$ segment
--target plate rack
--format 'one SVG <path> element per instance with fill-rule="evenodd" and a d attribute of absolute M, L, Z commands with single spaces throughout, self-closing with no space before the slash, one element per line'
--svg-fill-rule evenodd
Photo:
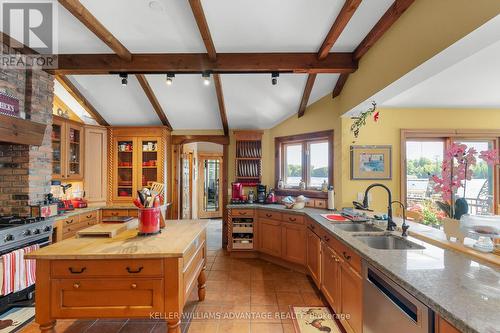
<path fill-rule="evenodd" d="M 236 182 L 240 182 L 247 186 L 255 186 L 261 182 L 262 174 L 262 131 L 235 131 L 236 147 L 236 156 L 235 171 L 236 175 L 235 176 Z"/>

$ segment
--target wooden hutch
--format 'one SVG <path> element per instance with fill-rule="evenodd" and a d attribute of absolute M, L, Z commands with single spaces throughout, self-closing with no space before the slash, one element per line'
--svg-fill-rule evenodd
<path fill-rule="evenodd" d="M 108 130 L 109 143 L 108 158 L 109 171 L 108 197 L 108 204 L 117 205 L 132 205 L 132 201 L 137 195 L 137 191 L 150 186 L 152 182 L 159 182 L 165 184 L 166 189 L 167 169 L 167 144 L 169 135 L 169 131 L 167 127 L 110 127 Z"/>

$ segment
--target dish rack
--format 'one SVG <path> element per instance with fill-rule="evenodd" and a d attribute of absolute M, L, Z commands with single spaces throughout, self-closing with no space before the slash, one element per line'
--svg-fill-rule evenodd
<path fill-rule="evenodd" d="M 261 162 L 262 158 L 262 132 L 258 131 L 235 131 L 236 147 L 236 167 L 235 174 L 236 182 L 240 182 L 247 186 L 254 186 L 260 183 L 262 172 Z"/>

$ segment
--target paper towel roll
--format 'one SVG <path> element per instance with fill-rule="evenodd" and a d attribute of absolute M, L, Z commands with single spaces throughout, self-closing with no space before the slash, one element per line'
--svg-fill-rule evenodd
<path fill-rule="evenodd" d="M 333 210 L 335 209 L 334 198 L 334 191 L 333 186 L 330 186 L 328 190 L 328 197 L 327 206 L 329 210 Z"/>

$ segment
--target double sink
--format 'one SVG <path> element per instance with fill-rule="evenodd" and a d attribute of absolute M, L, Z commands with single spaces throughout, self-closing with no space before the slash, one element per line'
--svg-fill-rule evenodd
<path fill-rule="evenodd" d="M 349 223 L 347 224 L 334 224 L 335 228 L 347 232 L 360 233 L 358 234 L 353 234 L 353 237 L 367 245 L 370 248 L 382 250 L 420 250 L 426 248 L 408 240 L 406 238 L 389 233 L 385 233 L 384 230 L 372 224 L 366 223 Z"/>

